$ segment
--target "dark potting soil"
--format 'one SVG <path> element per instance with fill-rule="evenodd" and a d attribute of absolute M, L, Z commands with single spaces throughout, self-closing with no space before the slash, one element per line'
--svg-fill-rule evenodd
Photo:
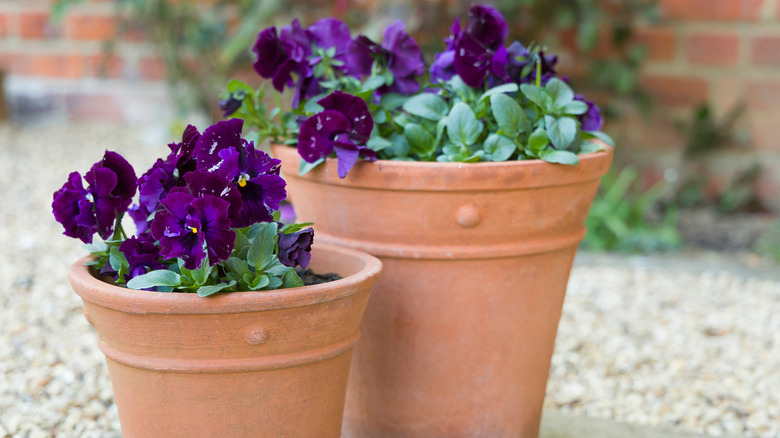
<path fill-rule="evenodd" d="M 343 278 L 339 274 L 333 273 L 319 274 L 315 273 L 310 269 L 296 268 L 296 272 L 300 278 L 301 278 L 305 285 L 311 285 L 325 283 L 341 279 Z"/>

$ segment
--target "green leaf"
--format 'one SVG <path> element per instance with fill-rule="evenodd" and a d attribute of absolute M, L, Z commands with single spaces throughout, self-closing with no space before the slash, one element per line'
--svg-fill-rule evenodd
<path fill-rule="evenodd" d="M 386 110 L 394 110 L 402 106 L 409 98 L 409 97 L 396 93 L 385 93 L 381 98 L 379 105 Z"/>
<path fill-rule="evenodd" d="M 612 138 L 608 135 L 602 132 L 598 131 L 583 131 L 583 138 L 587 139 L 588 138 L 596 138 L 602 141 L 612 147 L 615 147 L 615 144 Z"/>
<path fill-rule="evenodd" d="M 560 150 L 566 149 L 576 139 L 578 131 L 577 123 L 573 118 L 567 117 L 563 117 L 556 119 L 550 116 L 545 117 L 546 130 L 550 140 L 555 147 Z"/>
<path fill-rule="evenodd" d="M 145 289 L 160 286 L 166 286 L 175 287 L 181 285 L 181 278 L 179 274 L 165 269 L 153 271 L 133 278 L 127 282 L 127 287 L 131 289 Z"/>
<path fill-rule="evenodd" d="M 266 288 L 266 289 L 270 290 L 274 290 L 280 288 L 278 287 L 282 286 L 283 282 L 282 278 L 278 277 L 270 277 L 269 282 L 269 283 Z"/>
<path fill-rule="evenodd" d="M 459 146 L 470 146 L 476 143 L 483 129 L 483 124 L 479 122 L 471 108 L 463 102 L 457 102 L 453 107 L 448 116 L 447 121 L 447 131 L 450 141 Z"/>
<path fill-rule="evenodd" d="M 201 285 L 205 284 L 207 279 L 213 268 L 212 266 L 209 266 L 208 257 L 203 259 L 199 268 L 195 270 L 191 271 L 191 277 L 197 285 Z"/>
<path fill-rule="evenodd" d="M 257 275 L 249 285 L 250 290 L 259 290 L 269 285 L 270 281 L 269 276 L 262 274 L 264 275 Z"/>
<path fill-rule="evenodd" d="M 581 143 L 579 153 L 582 154 L 599 152 L 607 150 L 605 146 L 602 143 L 598 143 L 589 141 L 584 141 L 586 142 Z"/>
<path fill-rule="evenodd" d="M 380 87 L 385 84 L 385 78 L 381 76 L 371 76 L 365 80 L 362 86 L 361 92 L 366 91 L 374 90 Z"/>
<path fill-rule="evenodd" d="M 545 110 L 549 109 L 552 104 L 552 98 L 547 90 L 533 85 L 527 84 L 521 84 L 520 87 L 521 92 L 530 100 L 539 107 Z"/>
<path fill-rule="evenodd" d="M 234 273 L 236 278 L 242 278 L 244 274 L 250 272 L 249 264 L 246 261 L 236 257 L 231 257 L 225 262 L 229 271 Z"/>
<path fill-rule="evenodd" d="M 547 162 L 554 163 L 571 165 L 575 165 L 579 163 L 579 159 L 577 155 L 569 151 L 559 150 L 549 148 L 542 151 L 541 155 L 541 159 Z"/>
<path fill-rule="evenodd" d="M 411 152 L 423 156 L 429 156 L 435 149 L 434 137 L 426 130 L 418 124 L 409 123 L 404 128 L 404 135 L 410 146 Z"/>
<path fill-rule="evenodd" d="M 250 242 L 247 236 L 242 232 L 238 231 L 234 234 L 236 235 L 234 245 L 233 253 L 237 253 L 241 251 L 241 249 L 250 245 Z"/>
<path fill-rule="evenodd" d="M 373 150 L 377 152 L 389 147 L 392 146 L 392 142 L 385 138 L 378 136 L 373 136 L 367 141 L 366 145 Z"/>
<path fill-rule="evenodd" d="M 282 278 L 283 285 L 282 283 L 283 288 L 301 287 L 305 285 L 294 269 L 291 269 L 284 274 Z"/>
<path fill-rule="evenodd" d="M 276 243 L 277 225 L 274 221 L 269 223 L 263 223 L 259 233 L 252 241 L 247 256 L 247 261 L 250 265 L 258 270 L 262 270 L 275 258 L 274 251 Z"/>
<path fill-rule="evenodd" d="M 562 113 L 569 115 L 578 115 L 585 114 L 588 110 L 588 105 L 581 101 L 577 100 L 573 100 L 567 104 L 562 108 Z"/>
<path fill-rule="evenodd" d="M 403 104 L 402 108 L 408 113 L 428 120 L 437 121 L 447 115 L 449 108 L 446 101 L 440 97 L 432 93 L 426 93 L 424 92 L 410 98 Z"/>
<path fill-rule="evenodd" d="M 544 87 L 549 93 L 552 98 L 553 108 L 558 109 L 562 108 L 574 100 L 574 93 L 566 83 L 557 78 L 551 78 Z"/>
<path fill-rule="evenodd" d="M 500 131 L 509 138 L 513 139 L 526 130 L 529 123 L 527 117 L 518 103 L 512 98 L 504 94 L 498 94 L 490 98 L 492 112 Z"/>
<path fill-rule="evenodd" d="M 121 273 L 122 269 L 125 268 L 124 274 L 126 273 L 128 268 L 129 268 L 129 264 L 125 256 L 119 249 L 117 246 L 112 246 L 109 251 L 109 262 L 113 270 Z"/>
<path fill-rule="evenodd" d="M 499 94 L 518 92 L 519 88 L 517 84 L 511 83 L 507 83 L 494 87 L 490 89 L 485 92 L 479 97 L 478 102 L 482 102 L 490 98 L 495 95 L 501 95 Z"/>
<path fill-rule="evenodd" d="M 505 161 L 510 158 L 517 148 L 513 140 L 502 135 L 493 133 L 488 136 L 483 145 L 485 152 L 490 155 L 492 161 Z"/>
<path fill-rule="evenodd" d="M 384 151 L 389 155 L 395 157 L 407 157 L 410 151 L 410 146 L 404 135 L 399 133 L 395 133 L 391 135 L 390 139 L 392 146 Z"/>
<path fill-rule="evenodd" d="M 312 163 L 309 163 L 302 159 L 300 160 L 299 171 L 299 175 L 302 176 L 304 175 L 313 169 L 317 166 L 325 161 L 325 157 L 319 159 Z"/>
<path fill-rule="evenodd" d="M 233 79 L 227 83 L 227 90 L 229 93 L 233 93 L 241 91 L 248 95 L 254 95 L 254 89 L 250 86 L 242 81 Z"/>
<path fill-rule="evenodd" d="M 214 285 L 201 286 L 197 291 L 198 296 L 202 297 L 206 297 L 214 294 L 221 291 L 226 288 L 233 287 L 236 283 L 233 279 L 228 283 L 221 283 Z"/>
<path fill-rule="evenodd" d="M 531 135 L 529 138 L 528 147 L 533 156 L 538 157 L 542 149 L 546 147 L 549 143 L 549 139 L 546 132 L 543 128 L 537 128 Z"/>
<path fill-rule="evenodd" d="M 96 241 L 90 244 L 84 244 L 83 247 L 89 252 L 94 254 L 96 253 L 100 254 L 104 254 L 108 251 L 108 246 L 105 242 L 101 241 Z"/>
<path fill-rule="evenodd" d="M 272 276 L 283 276 L 288 270 L 295 269 L 284 265 L 277 259 L 271 264 L 264 269 L 265 273 Z"/>
<path fill-rule="evenodd" d="M 285 225 L 278 231 L 284 234 L 291 234 L 299 231 L 312 225 L 312 222 L 307 222 L 305 223 L 298 223 Z"/>

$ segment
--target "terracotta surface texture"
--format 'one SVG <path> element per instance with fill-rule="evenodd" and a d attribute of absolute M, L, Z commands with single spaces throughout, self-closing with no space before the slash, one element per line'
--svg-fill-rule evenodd
<path fill-rule="evenodd" d="M 105 353 L 124 437 L 339 437 L 352 350 L 359 336 L 359 326 L 371 289 L 381 270 L 381 262 L 366 254 L 318 243 L 313 247 L 311 268 L 316 272 L 337 272 L 345 278 L 324 284 L 272 291 L 227 293 L 205 298 L 192 294 L 137 291 L 113 286 L 96 279 L 84 265 L 86 258 L 75 263 L 70 270 L 70 281 L 75 291 L 82 297 L 86 319 L 97 329 L 100 349 Z"/>
<path fill-rule="evenodd" d="M 385 271 L 375 288 L 361 326 L 362 336 L 355 350 L 347 395 L 343 434 L 345 438 L 537 437 L 550 362 L 570 270 L 578 244 L 585 233 L 584 222 L 601 178 L 611 164 L 612 150 L 583 156 L 578 166 L 555 165 L 539 161 L 480 163 L 359 162 L 343 180 L 338 178 L 333 158 L 302 177 L 298 175 L 299 156 L 294 148 L 273 146 L 274 155 L 283 161 L 282 169 L 299 221 L 313 221 L 318 241 L 363 250 L 381 258 Z"/>

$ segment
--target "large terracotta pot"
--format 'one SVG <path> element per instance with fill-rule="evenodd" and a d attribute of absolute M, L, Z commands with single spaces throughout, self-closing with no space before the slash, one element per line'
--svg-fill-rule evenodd
<path fill-rule="evenodd" d="M 298 175 L 299 156 L 293 147 L 273 146 L 273 153 L 283 161 L 282 169 L 299 221 L 313 221 L 319 241 L 362 250 L 380 257 L 384 266 L 383 278 L 376 285 L 361 326 L 362 336 L 355 351 L 348 389 L 343 434 L 346 438 L 422 437 L 525 437 L 537 437 L 551 358 L 568 278 L 576 249 L 585 232 L 584 222 L 600 179 L 610 166 L 612 150 L 582 156 L 578 166 L 555 165 L 539 161 L 467 164 L 384 161 L 358 163 L 345 179 L 339 179 L 333 158 L 302 177 Z"/>
<path fill-rule="evenodd" d="M 85 318 L 97 329 L 100 349 L 105 353 L 124 438 L 153 437 L 336 437 L 340 435 L 346 387 L 353 347 L 359 336 L 359 326 L 371 289 L 381 269 L 380 261 L 366 254 L 316 243 L 310 267 L 317 272 L 337 272 L 345 278 L 330 283 L 274 291 L 226 293 L 203 299 L 194 294 L 135 291 L 111 285 L 96 279 L 84 265 L 86 258 L 74 263 L 69 274 L 72 287 L 83 298 Z"/>

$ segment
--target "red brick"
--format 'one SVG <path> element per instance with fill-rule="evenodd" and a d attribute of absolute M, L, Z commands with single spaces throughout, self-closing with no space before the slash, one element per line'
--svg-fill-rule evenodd
<path fill-rule="evenodd" d="M 754 117 L 749 123 L 750 133 L 753 145 L 757 150 L 774 151 L 780 153 L 780 131 L 778 128 L 776 120 L 770 120 L 763 118 L 758 120 Z M 778 114 L 778 118 L 780 118 L 780 114 Z"/>
<path fill-rule="evenodd" d="M 141 58 L 139 65 L 141 78 L 147 80 L 160 80 L 165 79 L 166 75 L 165 67 L 163 61 L 157 57 L 147 57 L 142 59 Z"/>
<path fill-rule="evenodd" d="M 751 61 L 753 64 L 765 66 L 780 66 L 780 36 L 767 37 L 756 37 L 751 40 Z"/>
<path fill-rule="evenodd" d="M 103 54 L 99 54 L 95 55 L 91 55 L 88 60 L 89 74 L 99 77 L 119 78 L 123 76 L 124 62 L 119 56 Z"/>
<path fill-rule="evenodd" d="M 763 0 L 660 0 L 663 17 L 670 18 L 688 20 L 727 21 L 757 21 L 760 17 Z"/>
<path fill-rule="evenodd" d="M 662 103 L 673 105 L 691 105 L 705 102 L 709 96 L 709 87 L 707 82 L 703 79 L 692 77 L 666 76 L 657 76 L 645 75 L 640 78 L 640 85 L 655 99 Z"/>
<path fill-rule="evenodd" d="M 732 66 L 737 64 L 738 60 L 739 44 L 739 40 L 736 34 L 711 33 L 713 34 L 701 34 L 691 35 L 687 41 L 687 57 L 688 61 L 694 64 L 698 64 L 718 66 Z"/>
<path fill-rule="evenodd" d="M 72 14 L 67 18 L 65 26 L 65 36 L 72 39 L 81 40 L 105 40 L 114 36 L 117 30 L 117 21 L 116 17 L 105 15 Z"/>
<path fill-rule="evenodd" d="M 748 83 L 747 92 L 747 105 L 750 110 L 764 109 L 780 109 L 780 81 L 776 80 L 755 80 Z"/>
<path fill-rule="evenodd" d="M 653 61 L 664 61 L 672 59 L 676 52 L 676 36 L 673 30 L 666 28 L 649 28 L 638 31 L 636 38 L 636 42 L 643 45 L 647 48 L 647 59 Z"/>
<path fill-rule="evenodd" d="M 11 61 L 8 72 L 24 75 L 67 78 L 81 78 L 85 72 L 85 56 L 77 54 L 64 55 L 56 54 L 27 54 L 18 53 L 7 55 Z"/>
<path fill-rule="evenodd" d="M 8 34 L 9 20 L 10 22 L 8 14 L 2 13 L 0 13 L 0 37 L 6 37 Z"/>
<path fill-rule="evenodd" d="M 51 37 L 56 35 L 56 30 L 50 21 L 48 13 L 44 12 L 22 12 L 19 16 L 19 33 L 22 38 L 27 39 L 42 39 Z"/>

